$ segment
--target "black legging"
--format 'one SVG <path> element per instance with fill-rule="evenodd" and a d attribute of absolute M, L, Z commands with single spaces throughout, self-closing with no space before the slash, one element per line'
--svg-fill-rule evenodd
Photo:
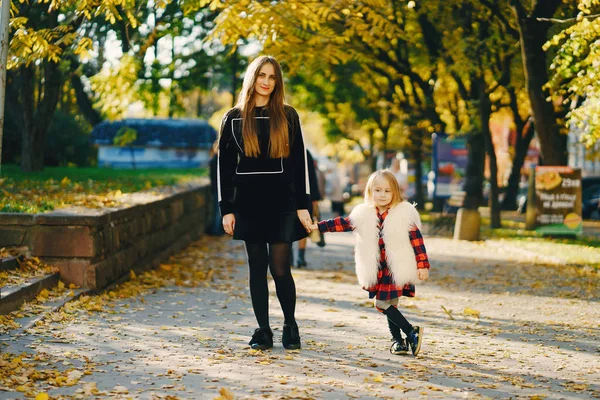
<path fill-rule="evenodd" d="M 269 323 L 267 270 L 268 266 L 275 283 L 277 295 L 284 315 L 284 324 L 295 324 L 296 287 L 291 272 L 290 262 L 291 250 L 291 243 L 284 242 L 276 243 L 269 243 L 267 248 L 267 243 L 257 243 L 245 242 L 249 267 L 249 283 L 253 309 L 260 328 L 269 328 Z"/>

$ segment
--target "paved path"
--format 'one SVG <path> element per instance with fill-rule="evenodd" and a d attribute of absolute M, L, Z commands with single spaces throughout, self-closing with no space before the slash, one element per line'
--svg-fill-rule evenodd
<path fill-rule="evenodd" d="M 271 316 L 277 342 L 271 351 L 251 351 L 246 344 L 255 324 L 246 287 L 247 276 L 243 246 L 226 238 L 204 238 L 174 258 L 165 269 L 183 265 L 194 270 L 199 282 L 180 277 L 178 283 L 129 298 L 108 300 L 113 307 L 101 306 L 104 312 L 81 312 L 71 322 L 42 325 L 26 335 L 12 338 L 3 351 L 34 353 L 41 364 L 64 370 L 75 385 L 47 391 L 51 396 L 158 399 L 269 398 L 300 399 L 469 398 L 587 399 L 600 397 L 600 319 L 599 294 L 593 290 L 597 278 L 571 270 L 518 262 L 522 255 L 491 243 L 468 243 L 439 238 L 425 238 L 433 267 L 430 281 L 418 287 L 416 299 L 403 299 L 400 306 L 410 321 L 425 328 L 424 343 L 419 357 L 391 355 L 388 351 L 390 341 L 385 319 L 373 309 L 364 291 L 358 288 L 352 273 L 352 234 L 328 234 L 326 247 L 322 249 L 310 244 L 307 253 L 309 268 L 294 271 L 298 292 L 297 314 L 303 342 L 301 351 L 285 351 L 280 344 L 282 316 L 271 282 Z M 0 399 L 21 398 L 17 392 L 0 392 Z M 570 288 L 577 298 L 556 297 Z M 48 319 L 61 321 L 60 313 Z M 94 309 L 91 298 L 85 307 Z"/>

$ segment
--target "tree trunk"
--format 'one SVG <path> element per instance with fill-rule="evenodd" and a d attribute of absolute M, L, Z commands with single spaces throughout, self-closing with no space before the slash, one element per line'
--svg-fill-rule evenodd
<path fill-rule="evenodd" d="M 201 118 L 203 115 L 203 110 L 202 112 L 203 106 L 203 104 L 202 93 L 200 89 L 197 90 L 196 109 L 196 113 L 197 117 Z"/>
<path fill-rule="evenodd" d="M 418 130 L 413 137 L 412 144 L 412 157 L 411 157 L 415 164 L 415 201 L 417 204 L 417 208 L 421 210 L 423 209 L 425 201 L 425 197 L 423 192 L 422 183 L 423 172 L 422 165 L 423 152 L 422 149 L 423 138 L 426 132 L 421 130 Z"/>
<path fill-rule="evenodd" d="M 367 159 L 370 166 L 371 172 L 373 172 L 377 170 L 377 158 L 375 152 L 375 129 L 371 128 L 368 129 L 369 141 L 369 147 L 370 145 L 368 157 Z"/>
<path fill-rule="evenodd" d="M 489 179 L 491 187 L 489 200 L 491 221 L 490 226 L 492 229 L 501 228 L 500 210 L 498 198 L 498 193 L 497 172 L 498 174 L 497 161 L 491 133 L 489 123 L 492 112 L 492 105 L 486 90 L 487 88 L 484 78 L 481 76 L 472 82 L 477 88 L 479 113 L 482 135 L 485 142 L 486 153 L 489 158 L 490 177 Z"/>
<path fill-rule="evenodd" d="M 536 126 L 536 130 L 540 143 L 541 154 L 546 165 L 567 165 L 567 145 L 566 136 L 560 134 L 552 102 L 546 100 L 550 94 L 543 87 L 548 81 L 548 68 L 546 60 L 546 54 L 542 47 L 547 40 L 550 23 L 545 21 L 537 21 L 539 17 L 551 18 L 561 3 L 561 0 L 538 0 L 533 2 L 532 12 L 528 13 L 519 0 L 511 0 L 511 4 L 518 23 L 524 71 L 526 80 L 528 93 Z"/>
<path fill-rule="evenodd" d="M 465 192 L 465 199 L 463 204 L 464 208 L 475 210 L 483 203 L 483 193 L 482 191 L 484 179 L 485 159 L 485 141 L 482 133 L 474 134 L 469 135 L 467 144 L 468 150 L 468 157 L 465 174 L 465 179 L 463 189 Z"/>
<path fill-rule="evenodd" d="M 175 77 L 176 67 L 175 39 L 175 35 L 171 33 L 171 55 L 172 59 L 171 68 L 171 83 L 169 93 L 169 106 L 168 117 L 172 119 L 175 113 L 177 99 L 176 92 L 176 82 L 177 82 Z"/>
<path fill-rule="evenodd" d="M 515 210 L 517 207 L 517 198 L 520 180 L 521 180 L 521 172 L 528 149 L 535 132 L 532 119 L 530 119 L 523 129 L 523 132 L 517 132 L 517 136 L 515 148 L 515 156 L 514 156 L 512 168 L 502 205 L 502 210 Z"/>
<path fill-rule="evenodd" d="M 5 104 L 6 94 L 6 72 L 7 74 L 6 66 L 9 43 L 9 32 L 8 27 L 10 19 L 10 1 L 4 0 L 0 10 L 0 173 L 1 175 L 2 155 L 2 147 L 4 127 Z"/>
<path fill-rule="evenodd" d="M 98 124 L 103 120 L 99 112 L 94 109 L 93 104 L 88 95 L 85 91 L 83 86 L 81 82 L 81 76 L 77 73 L 71 74 L 71 84 L 75 92 L 77 102 L 79 109 L 88 122 L 92 127 Z"/>
<path fill-rule="evenodd" d="M 239 64 L 237 49 L 237 47 L 232 55 L 231 62 L 231 81 L 232 89 L 231 87 L 232 99 L 232 107 L 234 107 L 236 103 L 236 95 L 238 83 L 238 76 L 237 76 Z"/>
<path fill-rule="evenodd" d="M 18 90 L 22 91 L 21 96 L 22 107 L 24 111 L 23 122 L 24 129 L 22 135 L 21 162 L 21 169 L 25 172 L 42 171 L 44 164 L 44 151 L 45 137 L 59 100 L 62 78 L 58 63 L 46 61 L 41 64 L 44 75 L 43 79 L 35 74 L 34 67 L 24 67 L 16 74 L 20 75 Z M 33 83 L 38 82 L 37 94 L 38 102 L 34 101 L 36 93 Z"/>

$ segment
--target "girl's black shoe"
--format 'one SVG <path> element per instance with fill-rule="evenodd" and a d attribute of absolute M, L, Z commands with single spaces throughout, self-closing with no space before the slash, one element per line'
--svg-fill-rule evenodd
<path fill-rule="evenodd" d="M 285 349 L 292 350 L 301 349 L 301 343 L 298 326 L 295 324 L 284 324 L 283 328 L 282 339 L 282 343 Z"/>
<path fill-rule="evenodd" d="M 390 353 L 394 355 L 404 355 L 408 353 L 408 346 L 403 338 L 399 340 L 394 340 L 393 343 L 390 348 Z"/>
<path fill-rule="evenodd" d="M 415 357 L 419 353 L 421 346 L 423 331 L 425 329 L 418 327 L 420 326 L 414 326 L 413 329 L 407 337 L 406 340 L 412 351 L 412 353 Z"/>
<path fill-rule="evenodd" d="M 257 328 L 254 333 L 249 343 L 252 349 L 259 350 L 263 350 L 268 349 L 273 347 L 273 334 L 270 328 Z"/>

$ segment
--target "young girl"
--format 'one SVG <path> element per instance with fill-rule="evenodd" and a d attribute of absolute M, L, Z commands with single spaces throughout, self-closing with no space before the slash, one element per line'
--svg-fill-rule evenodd
<path fill-rule="evenodd" d="M 276 291 L 284 316 L 282 342 L 285 349 L 299 349 L 301 345 L 299 330 L 295 319 L 296 289 L 290 267 L 291 243 L 306 237 L 312 223 L 308 208 L 310 204 L 310 192 L 307 176 L 307 159 L 298 114 L 292 107 L 284 104 L 285 93 L 282 73 L 279 63 L 271 56 L 261 56 L 254 60 L 247 69 L 237 104 L 223 118 L 220 131 L 218 161 L 218 195 L 224 230 L 235 239 L 245 241 L 249 267 L 249 285 L 253 309 L 258 325 L 249 343 L 252 348 L 264 350 L 273 347 L 273 334 L 269 323 L 267 269 L 271 272 L 276 287 Z"/>
<path fill-rule="evenodd" d="M 399 297 L 404 296 L 414 297 L 415 291 L 414 283 L 418 280 L 427 280 L 430 266 L 420 230 L 421 224 L 419 214 L 413 205 L 403 200 L 396 177 L 389 171 L 379 170 L 370 175 L 365 190 L 365 203 L 356 206 L 348 218 L 339 217 L 314 224 L 310 228 L 324 232 L 334 232 L 353 231 L 356 237 L 355 255 L 356 271 L 359 283 L 369 292 L 369 297 L 375 299 L 375 307 L 387 317 L 389 328 L 393 338 L 393 343 L 389 350 L 393 354 L 407 354 L 409 345 L 414 356 L 418 355 L 421 345 L 423 328 L 411 325 L 397 308 Z M 406 341 L 402 338 L 401 331 L 405 333 Z"/>

